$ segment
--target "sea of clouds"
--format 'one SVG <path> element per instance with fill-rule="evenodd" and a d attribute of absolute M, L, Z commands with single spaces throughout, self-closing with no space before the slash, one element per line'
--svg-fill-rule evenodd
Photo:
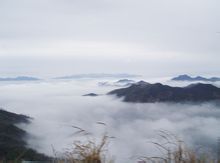
<path fill-rule="evenodd" d="M 30 135 L 27 140 L 29 146 L 39 151 L 54 156 L 53 149 L 60 153 L 65 152 L 66 148 L 71 148 L 73 141 L 81 139 L 85 139 L 86 136 L 74 134 L 78 130 L 72 126 L 77 126 L 92 134 L 97 142 L 104 132 L 107 131 L 109 135 L 115 137 L 109 144 L 109 154 L 115 159 L 116 163 L 129 162 L 136 162 L 137 157 L 144 156 L 153 156 L 161 154 L 151 142 L 157 142 L 161 141 L 157 139 L 159 130 L 166 130 L 178 136 L 185 141 L 188 146 L 196 148 L 203 147 L 212 150 L 216 148 L 217 144 L 217 140 L 220 135 L 220 103 L 185 104 L 163 103 L 150 103 L 146 104 L 134 103 L 126 103 L 119 99 L 113 96 L 107 96 L 106 93 L 117 88 L 113 87 L 100 87 L 97 80 L 76 80 L 72 81 L 58 80 L 19 83 L 9 83 L 5 82 L 0 84 L 0 105 L 5 109 L 16 113 L 23 114 L 33 117 L 31 125 L 21 125 Z M 189 83 L 181 83 L 167 82 L 164 78 L 160 80 L 167 84 L 184 86 Z M 93 97 L 89 97 L 81 96 L 91 92 L 99 94 L 101 96 Z M 107 124 L 102 126 L 99 122 Z M 157 80 L 150 80 L 149 81 L 154 82 Z"/>

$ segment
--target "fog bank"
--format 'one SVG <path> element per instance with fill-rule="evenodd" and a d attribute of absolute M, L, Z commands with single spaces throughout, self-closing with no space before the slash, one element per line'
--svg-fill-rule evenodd
<path fill-rule="evenodd" d="M 32 124 L 22 127 L 30 133 L 30 137 L 28 141 L 29 146 L 47 154 L 53 155 L 52 147 L 57 151 L 61 152 L 70 146 L 73 141 L 81 138 L 74 134 L 77 130 L 70 126 L 78 126 L 93 134 L 94 137 L 100 137 L 106 129 L 111 136 L 117 137 L 109 144 L 109 153 L 117 158 L 115 162 L 135 162 L 131 158 L 142 156 L 159 154 L 155 147 L 149 142 L 156 141 L 158 130 L 167 130 L 177 135 L 185 141 L 190 146 L 196 147 L 201 146 L 211 149 L 215 148 L 217 143 L 217 139 L 220 135 L 220 105 L 216 103 L 190 104 L 175 104 L 167 103 L 137 104 L 125 103 L 113 96 L 106 96 L 105 93 L 116 88 L 112 87 L 98 87 L 97 81 L 82 80 L 74 81 L 58 81 L 55 80 L 47 82 L 41 82 L 13 84 L 1 84 L 0 91 L 2 92 L 0 96 L 0 105 L 7 110 L 28 115 L 34 118 Z M 95 97 L 85 97 L 81 95 L 91 92 L 101 94 L 101 96 Z M 106 126 L 97 124 L 97 122 L 104 122 Z M 176 83 L 165 82 L 175 86 Z M 186 83 L 182 83 L 184 86 Z"/>

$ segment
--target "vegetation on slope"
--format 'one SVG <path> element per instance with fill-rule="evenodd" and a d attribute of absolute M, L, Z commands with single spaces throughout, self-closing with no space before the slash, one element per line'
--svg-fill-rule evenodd
<path fill-rule="evenodd" d="M 7 161 L 12 160 L 16 160 L 18 161 L 23 159 L 28 160 L 48 160 L 48 157 L 42 154 L 37 153 L 35 150 L 28 148 L 25 140 L 24 139 L 27 135 L 27 133 L 23 130 L 16 126 L 17 124 L 22 123 L 28 123 L 30 122 L 30 118 L 26 116 L 8 112 L 4 110 L 1 109 L 0 112 L 0 160 L 5 160 Z"/>

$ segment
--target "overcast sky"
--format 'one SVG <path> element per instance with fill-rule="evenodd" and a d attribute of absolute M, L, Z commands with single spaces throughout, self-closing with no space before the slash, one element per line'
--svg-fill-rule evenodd
<path fill-rule="evenodd" d="M 220 75 L 219 69 L 220 53 L 220 0 L 18 0 L 0 0 L 0 76 L 19 75 L 33 75 L 48 76 L 65 75 L 77 73 L 103 72 L 114 73 L 128 72 L 152 76 L 163 76 L 172 75 L 180 73 L 188 73 L 194 75 Z"/>

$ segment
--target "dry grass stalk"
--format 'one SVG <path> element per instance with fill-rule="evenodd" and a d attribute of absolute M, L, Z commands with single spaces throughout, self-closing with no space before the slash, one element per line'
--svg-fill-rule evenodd
<path fill-rule="evenodd" d="M 196 152 L 187 148 L 184 142 L 180 140 L 177 136 L 167 131 L 159 131 L 159 136 L 161 139 L 162 137 L 163 143 L 154 142 L 150 142 L 152 143 L 157 147 L 162 154 L 162 156 L 156 157 L 143 157 L 139 158 L 140 161 L 138 162 L 143 163 L 217 163 L 217 160 L 211 158 L 208 154 L 204 155 L 200 155 Z"/>
<path fill-rule="evenodd" d="M 57 163 L 113 163 L 113 160 L 107 161 L 108 159 L 106 158 L 107 154 L 107 147 L 112 137 L 109 137 L 107 132 L 104 132 L 104 133 L 100 139 L 101 140 L 97 141 L 91 136 L 93 134 L 88 134 L 89 132 L 78 127 L 73 126 L 75 127 L 73 128 L 78 130 L 73 134 L 79 134 L 86 137 L 86 141 L 74 141 L 73 143 L 73 147 L 67 150 L 64 155 L 65 155 L 65 158 L 61 159 L 58 158 L 54 161 Z"/>

